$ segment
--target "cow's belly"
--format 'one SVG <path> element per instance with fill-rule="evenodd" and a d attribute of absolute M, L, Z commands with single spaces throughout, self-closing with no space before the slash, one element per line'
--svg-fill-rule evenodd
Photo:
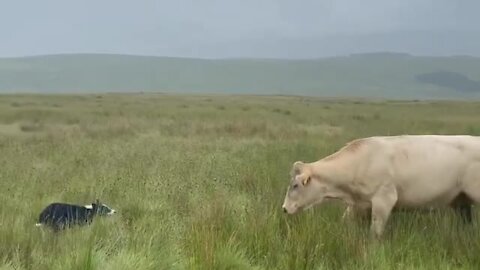
<path fill-rule="evenodd" d="M 402 207 L 436 207 L 449 205 L 452 201 L 461 191 L 461 184 L 465 169 L 470 162 L 467 158 L 457 151 L 450 150 L 448 147 L 444 149 L 440 148 L 431 154 L 420 146 L 419 149 L 409 149 L 408 154 L 408 158 L 394 158 L 391 166 L 390 176 L 397 189 L 397 206 Z"/>
<path fill-rule="evenodd" d="M 455 197 L 457 197 L 461 191 L 460 178 L 460 169 L 453 169 L 451 170 L 442 170 L 434 172 L 430 171 L 417 171 L 416 175 L 410 174 L 401 176 L 395 180 L 396 184 L 398 198 L 397 205 L 405 207 L 437 207 L 449 205 Z"/>
<path fill-rule="evenodd" d="M 400 208 L 420 208 L 443 207 L 447 206 L 460 194 L 460 189 L 456 188 L 452 188 L 452 189 L 441 192 L 423 191 L 410 190 L 404 191 L 399 192 L 396 206 Z"/>

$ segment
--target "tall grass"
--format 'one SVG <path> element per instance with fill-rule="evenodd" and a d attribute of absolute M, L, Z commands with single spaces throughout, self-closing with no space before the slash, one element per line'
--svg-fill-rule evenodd
<path fill-rule="evenodd" d="M 280 208 L 285 194 L 290 166 L 296 160 L 313 161 L 335 151 L 350 139 L 374 135 L 417 134 L 454 134 L 475 133 L 479 126 L 480 103 L 426 102 L 363 102 L 277 97 L 193 96 L 153 95 L 55 96 L 0 96 L 0 107 L 0 269 L 294 269 L 478 269 L 480 262 L 480 237 L 477 222 L 470 226 L 457 224 L 455 213 L 448 209 L 429 214 L 421 213 L 395 213 L 388 224 L 384 242 L 374 242 L 368 238 L 368 223 L 341 223 L 342 204 L 330 203 L 294 216 L 285 216 Z M 97 198 L 118 210 L 118 216 L 96 219 L 92 226 L 74 229 L 55 234 L 44 228 L 34 227 L 39 212 L 49 203 L 56 201 L 84 204 L 93 202 Z"/>

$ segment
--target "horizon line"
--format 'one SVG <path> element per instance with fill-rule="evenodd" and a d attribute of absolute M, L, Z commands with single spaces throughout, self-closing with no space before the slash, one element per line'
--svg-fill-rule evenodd
<path fill-rule="evenodd" d="M 230 57 L 200 57 L 178 56 L 173 56 L 149 54 L 121 53 L 97 52 L 64 52 L 56 53 L 34 54 L 14 56 L 0 56 L 0 59 L 14 59 L 31 58 L 65 56 L 119 56 L 138 57 L 172 59 L 181 59 L 204 60 L 284 60 L 288 61 L 303 60 L 318 60 L 336 58 L 362 56 L 387 55 L 409 57 L 433 57 L 446 58 L 453 57 L 476 58 L 480 58 L 480 56 L 464 54 L 433 55 L 421 54 L 415 54 L 398 51 L 374 51 L 354 53 L 314 57 L 296 57 L 292 58 L 286 57 L 250 57 L 246 56 Z"/>

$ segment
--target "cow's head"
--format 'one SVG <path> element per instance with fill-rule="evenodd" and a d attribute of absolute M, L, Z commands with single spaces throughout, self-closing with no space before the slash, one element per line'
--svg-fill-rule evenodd
<path fill-rule="evenodd" d="M 282 208 L 286 213 L 291 214 L 297 213 L 299 211 L 307 209 L 322 202 L 325 197 L 327 188 L 318 175 L 313 175 L 309 164 L 306 164 L 300 161 L 296 161 L 292 166 L 290 184 L 288 188 Z"/>

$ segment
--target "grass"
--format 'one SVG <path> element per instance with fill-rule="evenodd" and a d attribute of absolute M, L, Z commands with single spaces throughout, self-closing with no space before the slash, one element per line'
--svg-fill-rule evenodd
<path fill-rule="evenodd" d="M 281 210 L 291 164 L 296 160 L 313 161 L 333 152 L 353 138 L 375 135 L 416 134 L 479 134 L 480 102 L 379 102 L 278 97 L 220 96 L 130 95 L 54 95 L 50 96 L 8 95 L 0 96 L 0 191 L 0 269 L 315 269 L 478 269 L 480 262 L 480 233 L 477 221 L 470 227 L 456 224 L 454 213 L 448 209 L 430 214 L 410 213 L 396 213 L 388 224 L 384 242 L 371 242 L 368 237 L 368 224 L 346 224 L 339 222 L 344 207 L 340 204 L 328 204 L 294 216 L 285 216 Z M 95 220 L 92 226 L 65 231 L 57 235 L 34 226 L 39 212 L 50 202 L 57 201 L 85 204 L 93 202 L 96 197 L 120 211 L 116 217 Z"/>

